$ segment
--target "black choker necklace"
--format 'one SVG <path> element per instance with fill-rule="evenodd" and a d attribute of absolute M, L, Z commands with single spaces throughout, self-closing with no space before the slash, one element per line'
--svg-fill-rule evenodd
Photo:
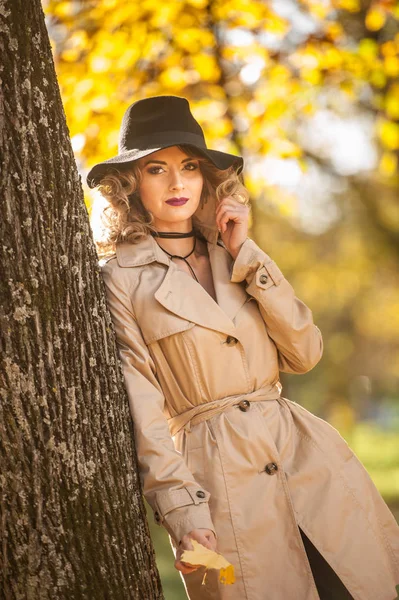
<path fill-rule="evenodd" d="M 190 237 L 195 235 L 194 231 L 193 229 L 190 233 L 167 232 L 159 232 L 155 233 L 151 231 L 151 233 L 154 237 L 177 238 L 181 238 Z M 196 237 L 194 240 L 194 244 L 193 248 L 186 256 L 174 255 L 168 252 L 163 248 L 161 249 L 171 258 L 178 258 L 185 261 L 189 268 L 196 281 L 199 282 L 199 281 L 192 267 L 187 259 L 194 251 L 196 247 Z"/>
<path fill-rule="evenodd" d="M 155 232 L 151 231 L 151 235 L 155 237 L 168 238 L 184 238 L 191 237 L 195 236 L 195 232 L 193 228 L 191 231 L 186 233 L 176 232 L 163 232 L 159 231 Z"/>

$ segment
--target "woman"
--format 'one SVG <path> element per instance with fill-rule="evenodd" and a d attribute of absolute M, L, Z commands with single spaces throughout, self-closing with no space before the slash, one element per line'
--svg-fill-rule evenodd
<path fill-rule="evenodd" d="M 272 259 L 248 237 L 249 196 L 242 182 L 243 158 L 207 148 L 201 127 L 192 116 L 187 100 L 173 95 L 142 99 L 129 107 L 122 122 L 119 155 L 94 166 L 87 177 L 90 187 L 97 187 L 111 204 L 105 213 L 110 246 L 116 251 L 102 266 L 109 308 L 112 316 L 132 414 L 143 492 L 154 512 L 156 522 L 163 525 L 168 532 L 190 600 L 314 600 L 318 599 L 393 600 L 399 579 L 398 550 L 398 525 L 360 462 L 334 427 L 282 396 L 278 372 L 305 373 L 316 365 L 322 356 L 322 339 L 309 308 L 294 295 L 293 289 Z M 202 586 L 203 569 L 181 563 L 182 550 L 192 548 L 190 538 L 222 553 L 235 567 L 236 583 L 228 587 L 218 583 L 217 572 L 211 570 Z"/>

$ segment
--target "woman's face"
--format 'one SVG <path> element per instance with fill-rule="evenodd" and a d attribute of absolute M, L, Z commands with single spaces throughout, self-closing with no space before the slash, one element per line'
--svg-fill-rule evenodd
<path fill-rule="evenodd" d="M 199 205 L 203 184 L 203 177 L 199 167 L 199 159 L 191 158 L 177 147 L 173 146 L 153 153 L 139 160 L 138 165 L 142 174 L 139 190 L 141 200 L 145 208 L 153 214 L 155 227 L 159 230 L 173 230 L 173 225 L 180 223 L 188 226 L 178 229 L 182 230 L 191 229 L 191 218 Z M 188 199 L 185 203 L 173 205 L 167 202 L 173 199 L 184 199 Z"/>

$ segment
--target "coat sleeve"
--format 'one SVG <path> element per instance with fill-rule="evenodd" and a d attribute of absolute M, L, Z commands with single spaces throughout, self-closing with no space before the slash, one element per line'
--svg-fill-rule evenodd
<path fill-rule="evenodd" d="M 156 377 L 156 369 L 134 314 L 131 297 L 121 279 L 120 275 L 116 276 L 108 264 L 101 266 L 101 271 L 105 285 L 107 304 L 110 311 L 116 335 L 116 342 L 122 365 L 124 378 L 133 422 L 140 477 L 143 493 L 154 512 L 155 522 L 165 527 L 177 546 L 182 536 L 197 528 L 207 528 L 216 533 L 211 517 L 208 502 L 210 494 L 197 483 L 187 466 L 180 452 L 175 449 L 164 411 L 165 399 L 160 385 Z"/>
<path fill-rule="evenodd" d="M 318 327 L 314 324 L 311 310 L 299 299 L 295 295 L 292 287 L 274 261 L 251 239 L 247 238 L 241 247 L 231 268 L 231 282 L 241 282 L 246 281 L 246 290 L 249 295 L 256 299 L 269 336 L 274 342 L 277 348 L 280 371 L 291 373 L 305 373 L 311 370 L 320 360 L 323 350 L 323 343 L 321 333 Z"/>

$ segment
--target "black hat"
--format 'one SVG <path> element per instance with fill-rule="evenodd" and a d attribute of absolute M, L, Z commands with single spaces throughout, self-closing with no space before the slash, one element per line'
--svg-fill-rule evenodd
<path fill-rule="evenodd" d="M 156 151 L 167 147 L 184 144 L 192 146 L 211 161 L 219 169 L 226 169 L 234 165 L 239 173 L 243 170 L 243 157 L 233 155 L 219 151 L 207 149 L 204 135 L 202 129 L 191 113 L 187 98 L 175 96 L 156 96 L 140 100 L 134 103 L 126 110 L 122 121 L 119 138 L 119 151 L 118 155 L 93 166 L 87 176 L 87 182 L 90 188 L 95 187 L 107 172 L 107 166 L 126 165 Z"/>

